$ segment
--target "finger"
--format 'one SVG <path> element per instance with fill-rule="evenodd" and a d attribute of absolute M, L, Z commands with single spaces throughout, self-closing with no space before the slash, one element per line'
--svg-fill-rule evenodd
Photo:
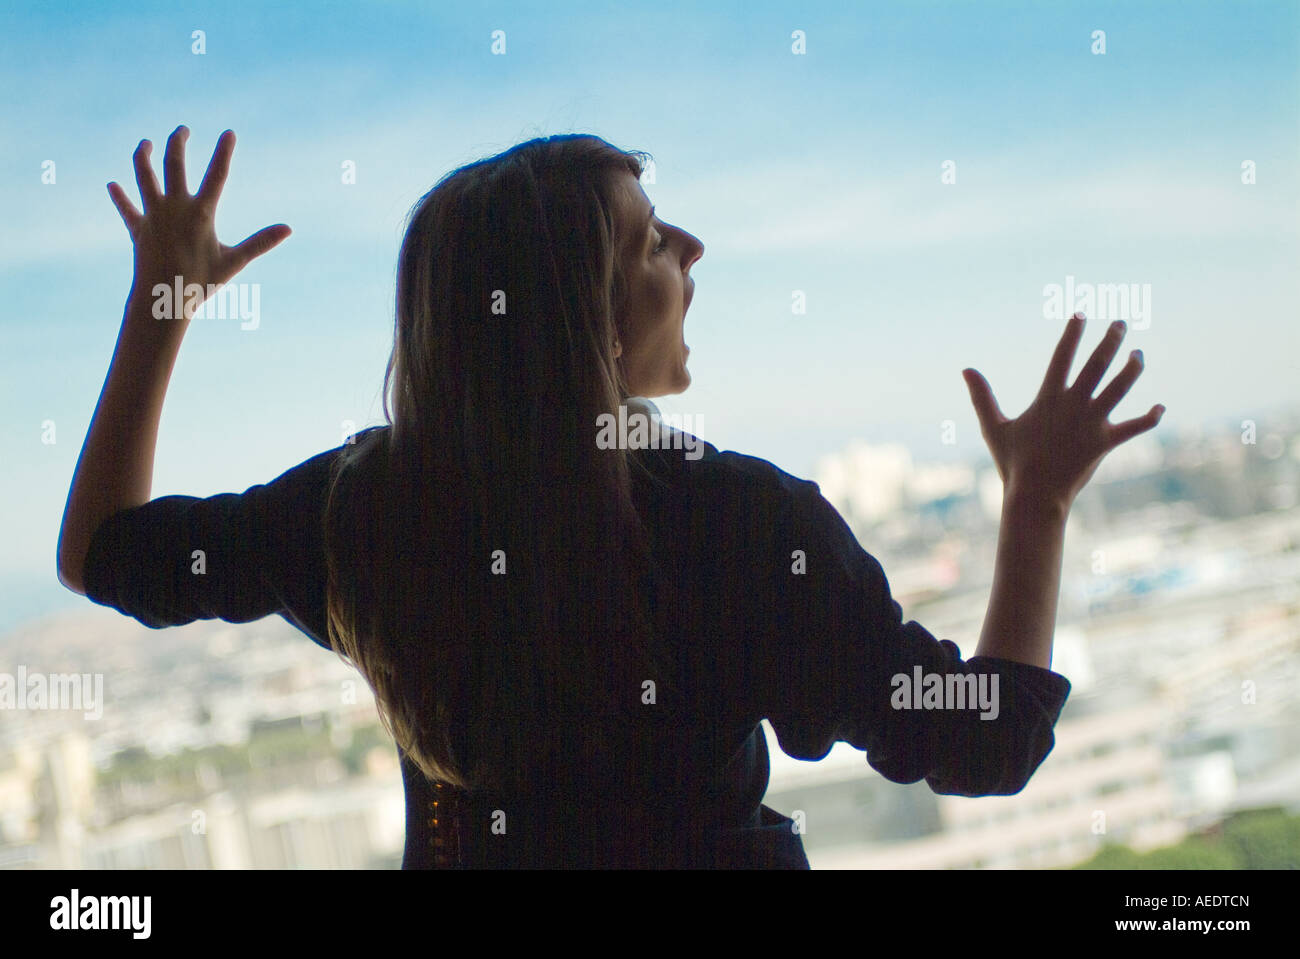
<path fill-rule="evenodd" d="M 1106 371 L 1117 353 L 1126 331 L 1126 325 L 1120 320 L 1112 324 L 1075 381 L 1072 388 L 1080 396 L 1091 398 Z"/>
<path fill-rule="evenodd" d="M 1051 359 L 1040 390 L 1040 394 L 1064 391 L 1066 378 L 1073 362 L 1074 354 L 1081 339 L 1085 324 L 1085 320 L 1082 313 L 1076 313 L 1069 320 Z"/>
<path fill-rule="evenodd" d="M 227 178 L 231 162 L 235 140 L 234 131 L 227 130 L 220 137 L 196 197 L 201 207 L 210 213 L 214 212 L 219 198 Z"/>
<path fill-rule="evenodd" d="M 166 193 L 170 195 L 188 195 L 184 163 L 185 144 L 189 135 L 189 129 L 183 125 L 177 127 L 168 139 L 164 160 L 164 181 Z"/>
<path fill-rule="evenodd" d="M 230 262 L 236 273 L 244 268 L 248 263 L 272 249 L 291 234 L 291 229 L 286 224 L 277 224 L 258 231 L 231 249 L 229 254 Z"/>
<path fill-rule="evenodd" d="M 1108 416 L 1130 389 L 1144 368 L 1143 356 L 1140 350 L 1133 350 L 1125 365 L 1095 401 L 1097 407 L 1103 414 Z"/>
<path fill-rule="evenodd" d="M 135 208 L 123 189 L 115 182 L 110 182 L 108 186 L 109 195 L 125 224 L 130 234 L 134 237 L 142 216 Z"/>
<path fill-rule="evenodd" d="M 1115 425 L 1111 433 L 1111 441 L 1109 449 L 1113 449 L 1132 438 L 1153 428 L 1160 420 L 1166 409 L 1163 405 L 1158 404 L 1143 416 Z"/>
<path fill-rule="evenodd" d="M 963 376 L 968 386 L 973 404 L 983 429 L 999 425 L 1007 420 L 1000 409 L 989 385 L 980 373 L 973 369 L 963 370 Z"/>
<path fill-rule="evenodd" d="M 143 210 L 147 214 L 150 210 L 162 197 L 162 192 L 150 163 L 152 144 L 147 139 L 140 142 L 133 156 L 137 182 L 142 199 Z"/>

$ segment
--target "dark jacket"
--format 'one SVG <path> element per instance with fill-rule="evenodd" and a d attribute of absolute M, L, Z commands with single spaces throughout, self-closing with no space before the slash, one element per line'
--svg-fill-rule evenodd
<path fill-rule="evenodd" d="M 770 769 L 761 719 L 769 719 L 783 751 L 796 759 L 819 760 L 840 740 L 866 752 L 866 762 L 892 782 L 925 781 L 937 793 L 971 796 L 1015 794 L 1054 747 L 1053 728 L 1071 688 L 1067 679 L 1047 669 L 985 656 L 962 661 L 958 646 L 903 618 L 880 565 L 860 544 L 814 483 L 793 477 L 766 461 L 702 444 L 703 456 L 691 460 L 684 449 L 639 451 L 654 478 L 634 474 L 636 500 L 654 545 L 654 625 L 681 655 L 690 706 L 659 721 L 657 739 L 638 753 L 619 757 L 632 795 L 656 795 L 656 802 L 619 803 L 618 797 L 585 795 L 581 777 L 556 758 L 555 777 L 524 798 L 473 796 L 430 782 L 402 755 L 407 832 L 404 867 L 602 867 L 809 868 L 794 822 L 762 804 Z M 331 463 L 342 447 L 312 457 L 266 484 L 209 497 L 166 496 L 112 515 L 97 529 L 87 553 L 84 582 L 87 596 L 157 628 L 216 618 L 239 624 L 277 613 L 327 649 L 321 519 Z M 997 676 L 998 715 L 982 719 L 980 709 L 897 708 L 898 675 L 912 679 L 919 674 Z M 192 550 L 206 551 L 206 574 L 191 574 Z"/>

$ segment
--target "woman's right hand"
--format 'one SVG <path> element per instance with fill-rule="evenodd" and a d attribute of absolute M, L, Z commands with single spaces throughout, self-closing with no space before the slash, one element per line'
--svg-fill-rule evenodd
<path fill-rule="evenodd" d="M 1133 437 L 1156 426 L 1166 408 L 1158 403 L 1146 415 L 1117 424 L 1109 423 L 1108 416 L 1132 386 L 1143 369 L 1141 352 L 1134 350 L 1125 366 L 1095 399 L 1093 394 L 1118 350 L 1126 331 L 1123 321 L 1114 322 L 1074 382 L 1067 389 L 1066 380 L 1086 323 L 1082 314 L 1075 314 L 1069 321 L 1049 365 L 1045 379 L 1033 403 L 1015 420 L 1003 415 L 985 378 L 972 368 L 963 371 L 980 424 L 981 431 L 1001 475 L 1006 493 L 1044 498 L 1067 511 L 1106 454 Z"/>

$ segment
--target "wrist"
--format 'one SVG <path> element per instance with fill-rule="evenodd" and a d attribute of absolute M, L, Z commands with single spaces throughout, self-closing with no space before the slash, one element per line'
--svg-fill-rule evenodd
<path fill-rule="evenodd" d="M 129 323 L 143 325 L 147 323 L 156 329 L 163 327 L 181 332 L 187 327 L 191 317 L 186 315 L 185 306 L 186 300 L 183 287 L 178 288 L 174 281 L 161 279 L 146 281 L 136 279 L 133 283 L 127 297 L 125 315 Z"/>
<path fill-rule="evenodd" d="M 1031 516 L 1039 519 L 1065 522 L 1071 506 L 1070 499 L 1059 493 L 1022 483 L 1011 482 L 1004 486 L 1002 510 L 1004 514 L 1009 513 L 1020 516 Z"/>

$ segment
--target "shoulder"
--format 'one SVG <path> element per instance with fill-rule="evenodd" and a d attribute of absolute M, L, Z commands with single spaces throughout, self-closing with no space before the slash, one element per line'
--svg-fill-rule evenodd
<path fill-rule="evenodd" d="M 761 458 L 729 450 L 722 450 L 692 431 L 691 417 L 661 412 L 651 400 L 632 396 L 625 401 L 626 411 L 623 415 L 629 422 L 643 416 L 653 426 L 644 434 L 650 446 L 639 451 L 653 455 L 646 458 L 657 465 L 672 467 L 675 472 L 689 471 L 693 475 L 707 475 L 724 479 L 730 478 L 770 487 L 803 482 Z"/>
<path fill-rule="evenodd" d="M 643 451 L 658 468 L 657 472 L 678 482 L 693 486 L 719 487 L 756 497 L 767 497 L 781 500 L 820 497 L 820 488 L 816 482 L 793 475 L 766 459 L 734 450 L 722 449 L 692 433 L 673 424 L 670 417 L 665 417 L 660 432 L 659 448 Z"/>
<path fill-rule="evenodd" d="M 698 468 L 703 476 L 749 488 L 756 493 L 780 497 L 804 498 L 821 492 L 817 482 L 793 475 L 769 461 L 760 457 L 731 450 L 714 450 L 711 455 L 703 457 Z"/>
<path fill-rule="evenodd" d="M 696 511 L 709 511 L 718 522 L 743 521 L 745 525 L 770 525 L 777 522 L 804 521 L 837 523 L 839 515 L 823 496 L 816 481 L 796 476 L 763 457 L 721 448 L 674 424 L 671 416 L 662 416 L 657 448 L 638 450 L 642 461 L 657 481 L 651 485 L 658 490 L 657 499 Z"/>
<path fill-rule="evenodd" d="M 355 468 L 365 464 L 374 464 L 378 462 L 390 429 L 386 424 L 367 428 L 349 436 L 341 445 L 318 453 L 291 467 L 264 485 L 269 488 L 288 494 L 300 493 L 306 496 L 310 490 L 322 494 L 327 493 L 335 477 L 346 468 Z"/>

